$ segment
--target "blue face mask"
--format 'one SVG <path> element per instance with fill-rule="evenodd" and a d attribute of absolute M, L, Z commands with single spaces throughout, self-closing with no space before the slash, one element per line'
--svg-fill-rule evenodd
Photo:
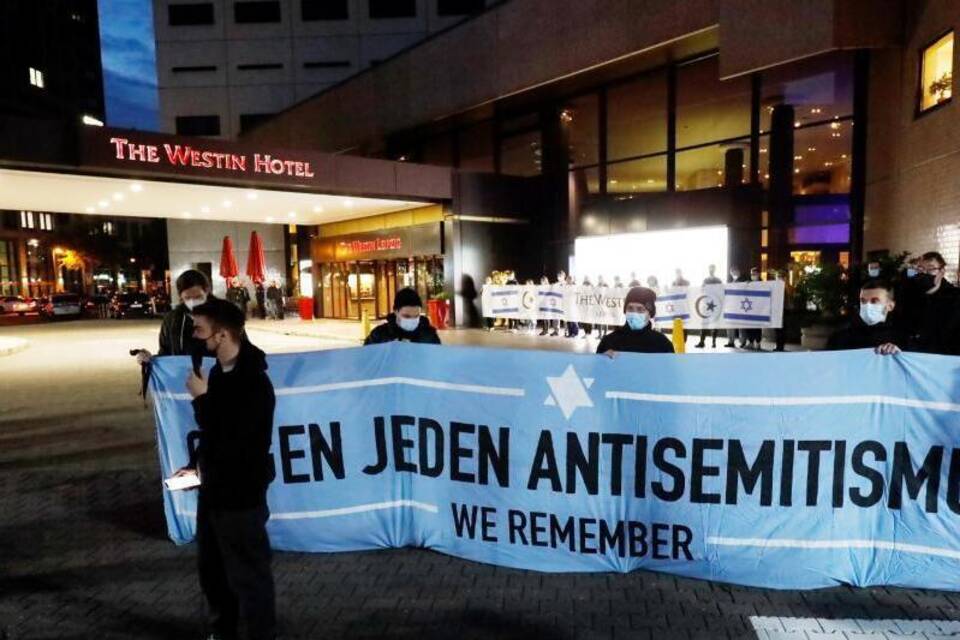
<path fill-rule="evenodd" d="M 871 268 L 869 269 L 868 270 L 868 275 L 873 278 L 879 277 L 880 273 L 880 269 Z"/>
<path fill-rule="evenodd" d="M 887 314 L 886 306 L 883 304 L 861 304 L 860 309 L 860 316 L 864 323 L 871 326 L 884 322 L 886 320 Z"/>
<path fill-rule="evenodd" d="M 916 276 L 917 274 L 917 270 L 913 268 L 907 268 L 906 270 L 906 274 L 908 278 L 912 278 Z"/>
<path fill-rule="evenodd" d="M 405 332 L 414 332 L 418 328 L 420 321 L 420 317 L 412 318 L 408 318 L 397 316 L 397 322 L 398 326 Z"/>
<path fill-rule="evenodd" d="M 627 325 L 633 330 L 641 330 L 645 328 L 649 321 L 648 315 L 646 313 L 628 312 L 625 315 Z"/>

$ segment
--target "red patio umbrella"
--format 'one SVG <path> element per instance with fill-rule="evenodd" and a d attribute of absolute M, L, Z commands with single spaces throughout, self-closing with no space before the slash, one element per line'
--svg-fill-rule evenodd
<path fill-rule="evenodd" d="M 225 278 L 229 286 L 232 280 L 239 275 L 238 266 L 230 236 L 224 236 L 223 242 L 219 273 L 221 277 Z"/>
<path fill-rule="evenodd" d="M 262 241 L 256 231 L 251 232 L 250 246 L 246 270 L 246 273 L 254 284 L 261 284 L 266 280 L 265 267 L 265 259 Z"/>

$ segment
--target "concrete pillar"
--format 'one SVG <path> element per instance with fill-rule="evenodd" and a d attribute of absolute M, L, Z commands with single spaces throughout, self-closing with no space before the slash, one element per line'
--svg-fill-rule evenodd
<path fill-rule="evenodd" d="M 744 152 L 742 148 L 732 148 L 725 151 L 724 187 L 735 187 L 741 185 L 744 177 Z"/>
<path fill-rule="evenodd" d="M 769 221 L 768 244 L 768 268 L 783 269 L 789 261 L 788 228 L 793 220 L 794 126 L 795 111 L 791 105 L 779 105 L 774 108 L 772 115 L 770 141 L 768 205 Z"/>

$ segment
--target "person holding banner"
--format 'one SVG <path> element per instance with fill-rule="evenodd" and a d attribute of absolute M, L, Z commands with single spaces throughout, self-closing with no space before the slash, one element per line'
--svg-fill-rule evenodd
<path fill-rule="evenodd" d="M 245 319 L 241 310 L 226 300 L 212 299 L 193 310 L 193 337 L 203 342 L 207 352 L 215 356 L 217 361 L 207 377 L 192 370 L 185 385 L 193 399 L 194 416 L 200 432 L 199 442 L 187 466 L 176 472 L 175 476 L 200 475 L 196 526 L 200 585 L 208 603 L 213 637 L 236 638 L 242 626 L 251 640 L 272 640 L 275 636 L 275 595 L 271 564 L 271 548 L 266 526 L 268 520 L 267 489 L 275 476 L 270 452 L 276 395 L 268 375 L 265 353 L 244 338 Z"/>
<path fill-rule="evenodd" d="M 859 315 L 846 327 L 832 334 L 828 340 L 827 350 L 847 350 L 868 348 L 875 349 L 877 353 L 888 355 L 900 353 L 900 349 L 892 320 L 892 313 L 895 307 L 895 303 L 891 286 L 879 280 L 873 279 L 865 281 L 859 293 Z"/>
<path fill-rule="evenodd" d="M 717 329 L 700 329 L 700 341 L 694 346 L 697 348 L 704 348 L 707 335 L 709 333 L 711 334 L 712 342 L 712 348 L 716 348 L 716 341 L 719 330 Z M 716 266 L 712 264 L 708 266 L 708 276 L 704 279 L 702 283 L 705 287 L 709 285 L 718 285 L 722 284 L 722 280 L 716 276 Z"/>
<path fill-rule="evenodd" d="M 635 287 L 630 289 L 624 300 L 625 324 L 603 337 L 598 346 L 597 353 L 613 358 L 618 352 L 651 353 L 674 353 L 672 341 L 652 327 L 652 319 L 656 317 L 656 293 L 650 289 L 642 287 Z"/>
<path fill-rule="evenodd" d="M 422 315 L 422 301 L 419 295 L 414 289 L 408 287 L 400 290 L 396 293 L 393 306 L 394 312 L 388 315 L 386 322 L 374 328 L 364 341 L 364 345 L 378 344 L 394 341 L 400 341 L 430 344 L 442 344 L 435 328 L 431 326 L 427 317 Z"/>
<path fill-rule="evenodd" d="M 194 325 L 190 314 L 193 309 L 207 301 L 211 291 L 210 281 L 203 272 L 191 269 L 183 272 L 176 280 L 175 284 L 181 303 L 167 313 L 162 321 L 159 337 L 159 356 L 176 355 L 190 355 L 196 347 L 192 334 Z M 137 354 L 137 362 L 142 365 L 148 364 L 153 356 L 148 350 L 142 349 Z"/>

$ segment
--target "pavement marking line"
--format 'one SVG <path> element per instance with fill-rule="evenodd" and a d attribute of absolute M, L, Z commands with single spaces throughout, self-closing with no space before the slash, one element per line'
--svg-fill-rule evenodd
<path fill-rule="evenodd" d="M 767 616 L 749 616 L 750 623 L 759 638 L 795 638 L 799 640 L 833 638 L 837 640 L 866 639 L 880 640 L 891 637 L 902 638 L 906 636 L 920 640 L 956 639 L 960 629 L 960 622 L 955 620 L 927 619 L 848 618 L 844 619 L 785 617 Z"/>
<path fill-rule="evenodd" d="M 383 378 L 297 387 L 290 387 L 275 389 L 275 394 L 279 396 L 308 394 L 360 388 L 392 385 L 396 384 L 487 395 L 521 397 L 525 396 L 525 390 L 521 388 L 500 387 L 452 383 L 423 379 L 404 377 L 388 377 Z M 193 400 L 189 393 L 165 393 L 154 394 L 158 399 L 169 400 Z"/>
<path fill-rule="evenodd" d="M 838 540 L 769 539 L 759 538 L 742 538 L 710 536 L 706 538 L 706 543 L 719 546 L 802 549 L 862 549 L 887 550 L 943 557 L 955 559 L 960 559 L 960 551 L 951 549 L 877 540 L 856 539 Z"/>
<path fill-rule="evenodd" d="M 436 514 L 440 509 L 435 505 L 412 500 L 399 500 L 393 501 L 365 504 L 339 508 L 313 511 L 278 513 L 270 513 L 270 520 L 294 520 L 332 517 L 383 510 L 403 508 L 414 508 Z M 175 514 L 191 518 L 196 518 L 196 511 L 185 511 L 177 510 Z"/>
<path fill-rule="evenodd" d="M 701 405 L 768 406 L 800 406 L 868 404 L 875 404 L 927 409 L 951 412 L 960 412 L 960 403 L 921 400 L 881 395 L 819 396 L 788 397 L 784 396 L 710 396 L 655 394 L 620 391 L 607 391 L 605 395 L 606 399 L 617 399 L 646 402 Z"/>

